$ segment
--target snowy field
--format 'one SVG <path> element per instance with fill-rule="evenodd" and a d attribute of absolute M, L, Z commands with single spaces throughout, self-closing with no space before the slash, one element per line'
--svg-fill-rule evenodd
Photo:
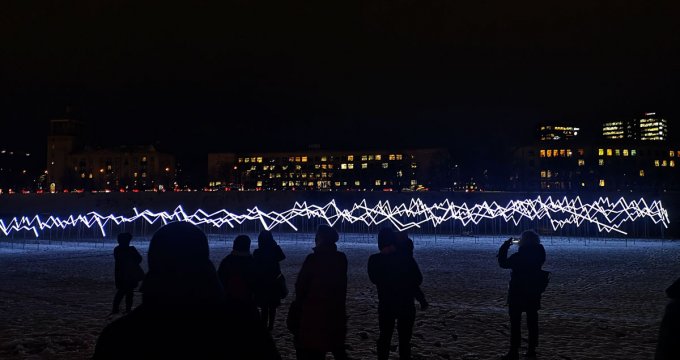
<path fill-rule="evenodd" d="M 545 268 L 553 272 L 553 278 L 545 295 L 539 318 L 541 333 L 538 359 L 652 359 L 659 323 L 667 300 L 663 291 L 680 273 L 680 242 L 639 240 L 614 240 L 571 238 L 543 238 L 548 256 Z M 0 359 L 85 359 L 90 357 L 98 334 L 111 319 L 107 319 L 114 293 L 112 243 L 9 243 L 4 238 L 0 242 Z M 493 359 L 507 349 L 509 339 L 505 297 L 510 272 L 497 267 L 495 255 L 503 237 L 483 238 L 416 236 L 416 258 L 424 275 L 423 290 L 432 306 L 426 311 L 418 310 L 413 341 L 415 359 Z M 375 238 L 365 235 L 341 235 L 339 248 L 350 260 L 348 298 L 349 323 L 347 341 L 350 356 L 355 359 L 374 359 L 377 336 L 377 294 L 366 273 L 367 257 L 376 251 Z M 281 265 L 291 288 L 305 255 L 310 253 L 312 234 L 282 234 L 277 238 L 288 257 Z M 294 359 L 292 338 L 285 328 L 284 320 L 292 293 L 281 308 L 273 335 L 284 359 Z M 211 256 L 216 266 L 231 248 L 231 239 L 211 237 Z M 147 243 L 136 238 L 133 242 L 146 259 Z M 136 293 L 135 304 L 139 303 L 141 296 Z"/>

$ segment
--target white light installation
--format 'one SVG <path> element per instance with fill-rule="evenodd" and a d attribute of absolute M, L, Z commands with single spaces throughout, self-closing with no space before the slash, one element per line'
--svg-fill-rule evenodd
<path fill-rule="evenodd" d="M 65 229 L 78 226 L 95 227 L 106 237 L 106 225 L 140 222 L 151 224 L 184 221 L 197 225 L 207 224 L 217 228 L 230 227 L 251 221 L 259 221 L 264 228 L 268 230 L 280 225 L 286 225 L 297 231 L 294 220 L 298 218 L 320 219 L 332 226 L 339 223 L 362 223 L 366 225 L 391 225 L 399 230 L 418 228 L 429 223 L 435 227 L 450 221 L 458 221 L 463 225 L 478 224 L 482 221 L 500 218 L 517 226 L 522 220 L 538 220 L 547 218 L 554 230 L 570 225 L 578 226 L 595 224 L 600 232 L 615 232 L 626 234 L 620 227 L 624 223 L 644 219 L 648 219 L 667 228 L 669 221 L 668 213 L 659 200 L 649 203 L 643 199 L 628 201 L 623 198 L 613 201 L 604 196 L 591 203 L 583 203 L 579 197 L 556 199 L 549 197 L 544 199 L 539 196 L 535 199 L 511 200 L 504 207 L 496 202 L 476 204 L 457 203 L 447 200 L 429 205 L 417 198 L 407 203 L 393 205 L 388 201 L 380 201 L 374 206 L 369 206 L 365 199 L 348 209 L 339 208 L 334 199 L 324 205 L 313 205 L 306 202 L 296 202 L 292 208 L 281 212 L 263 211 L 255 206 L 242 214 L 232 213 L 225 209 L 209 213 L 200 209 L 188 214 L 181 205 L 170 212 L 157 212 L 133 209 L 135 215 L 125 216 L 112 214 L 104 215 L 94 212 L 63 217 L 38 215 L 15 217 L 7 221 L 0 220 L 0 231 L 7 236 L 13 232 L 30 231 L 37 237 L 46 229 Z"/>

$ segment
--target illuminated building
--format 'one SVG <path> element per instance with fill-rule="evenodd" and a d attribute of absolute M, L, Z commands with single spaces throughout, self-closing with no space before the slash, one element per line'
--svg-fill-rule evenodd
<path fill-rule="evenodd" d="M 152 189 L 161 190 L 175 187 L 175 161 L 173 156 L 156 150 L 153 146 L 122 146 L 107 148 L 94 148 L 83 146 L 82 136 L 84 123 L 71 119 L 56 119 L 50 121 L 50 132 L 48 138 L 46 181 L 46 190 L 54 192 L 69 189 L 100 190 L 136 190 Z"/>
<path fill-rule="evenodd" d="M 674 146 L 666 143 L 628 142 L 611 141 L 597 144 L 576 143 L 548 146 L 545 142 L 517 149 L 515 155 L 513 181 L 510 189 L 526 191 L 575 191 L 579 190 L 648 191 L 680 190 L 680 171 L 678 163 L 680 159 L 680 145 Z"/>
<path fill-rule="evenodd" d="M 208 165 L 209 187 L 213 189 L 254 190 L 377 190 L 386 191 L 419 190 L 450 187 L 449 180 L 449 152 L 443 149 L 349 151 L 326 151 L 318 149 L 310 149 L 309 151 L 256 153 L 213 153 L 208 155 Z"/>
<path fill-rule="evenodd" d="M 602 134 L 605 139 L 616 140 L 653 141 L 663 141 L 668 139 L 667 131 L 668 131 L 666 119 L 662 118 L 655 113 L 649 112 L 638 118 L 630 120 L 607 122 L 602 125 Z"/>
<path fill-rule="evenodd" d="M 579 135 L 580 128 L 571 126 L 551 125 L 542 125 L 538 127 L 539 135 L 539 139 L 542 141 L 548 141 L 569 140 L 574 138 Z"/>

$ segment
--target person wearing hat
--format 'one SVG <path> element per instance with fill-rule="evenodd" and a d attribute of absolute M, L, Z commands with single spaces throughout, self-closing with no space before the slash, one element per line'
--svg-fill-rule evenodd
<path fill-rule="evenodd" d="M 296 294 L 295 301 L 298 305 L 299 313 L 298 329 L 293 329 L 297 358 L 307 360 L 325 359 L 325 354 L 331 351 L 336 360 L 348 359 L 345 350 L 346 326 L 346 320 L 347 266 L 348 262 L 344 253 L 337 250 L 338 233 L 332 228 L 326 225 L 321 225 L 316 232 L 314 252 L 307 256 L 298 275 L 295 286 Z"/>
<path fill-rule="evenodd" d="M 98 338 L 93 359 L 229 359 L 281 359 L 272 338 L 256 317 L 250 319 L 248 314 L 240 314 L 225 305 L 225 296 L 214 266 L 209 257 L 209 248 L 206 235 L 197 227 L 187 222 L 175 222 L 165 225 L 155 232 L 150 242 L 148 253 L 148 270 L 141 287 L 142 303 L 131 312 L 107 325 Z"/>

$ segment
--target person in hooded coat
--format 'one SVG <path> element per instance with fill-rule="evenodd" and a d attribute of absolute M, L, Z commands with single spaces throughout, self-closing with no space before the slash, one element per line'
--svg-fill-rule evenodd
<path fill-rule="evenodd" d="M 666 293 L 670 300 L 665 309 L 665 312 L 661 324 L 659 334 L 657 347 L 655 355 L 655 360 L 663 360 L 680 359 L 680 277 L 670 286 L 666 289 Z"/>
<path fill-rule="evenodd" d="M 511 325 L 510 329 L 511 343 L 509 352 L 501 358 L 505 360 L 512 360 L 519 359 L 519 351 L 521 343 L 521 314 L 526 312 L 528 333 L 528 348 L 525 356 L 529 358 L 535 358 L 539 339 L 538 318 L 538 311 L 541 307 L 541 295 L 540 284 L 535 281 L 540 275 L 542 267 L 546 259 L 546 253 L 538 235 L 535 231 L 529 230 L 523 232 L 518 243 L 518 251 L 509 257 L 507 255 L 510 247 L 513 243 L 512 238 L 505 241 L 499 249 L 497 256 L 499 267 L 512 270 L 507 299 Z"/>
<path fill-rule="evenodd" d="M 208 242 L 204 233 L 196 226 L 186 222 L 175 222 L 165 225 L 155 232 L 150 242 L 148 253 L 148 270 L 141 287 L 142 303 L 131 312 L 107 325 L 98 338 L 92 359 L 190 359 L 281 359 L 272 339 L 257 318 L 249 318 L 247 314 L 240 314 L 226 306 L 224 293 L 213 264 L 210 260 Z"/>
<path fill-rule="evenodd" d="M 299 305 L 299 328 L 295 336 L 297 358 L 301 360 L 308 360 L 325 359 L 326 352 L 332 352 L 336 360 L 342 360 L 347 359 L 345 348 L 346 328 L 346 310 L 347 270 L 348 262 L 345 254 L 337 250 L 336 243 L 339 237 L 336 231 L 327 225 L 320 225 L 316 234 L 314 252 L 307 256 L 298 275 L 295 286 L 296 294 L 296 301 Z"/>
<path fill-rule="evenodd" d="M 254 263 L 256 278 L 255 297 L 257 305 L 260 309 L 261 317 L 264 324 L 271 331 L 274 326 L 277 308 L 281 305 L 281 299 L 287 295 L 285 285 L 285 279 L 282 274 L 279 262 L 285 259 L 285 255 L 280 247 L 274 239 L 270 231 L 262 230 L 258 237 L 258 247 L 253 253 Z"/>
<path fill-rule="evenodd" d="M 251 239 L 246 235 L 239 235 L 234 239 L 232 252 L 223 259 L 218 268 L 218 276 L 224 289 L 227 303 L 228 305 L 239 309 L 244 312 L 252 312 L 254 316 L 258 316 L 254 296 L 255 290 L 254 260 L 250 253 L 250 249 Z"/>

